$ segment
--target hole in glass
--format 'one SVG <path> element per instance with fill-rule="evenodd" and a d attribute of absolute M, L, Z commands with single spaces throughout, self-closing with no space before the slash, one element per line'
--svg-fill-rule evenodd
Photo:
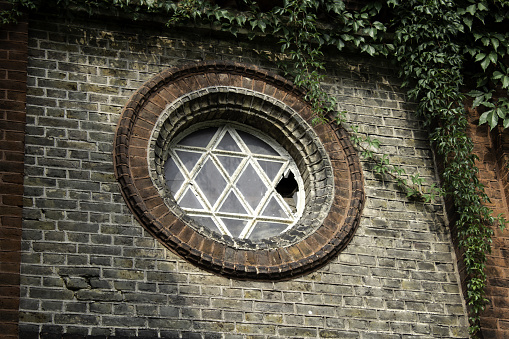
<path fill-rule="evenodd" d="M 276 187 L 276 192 L 280 194 L 288 205 L 292 208 L 292 211 L 295 211 L 297 209 L 298 197 L 297 193 L 299 189 L 298 184 L 292 171 L 288 171 L 290 172 L 282 176 Z"/>

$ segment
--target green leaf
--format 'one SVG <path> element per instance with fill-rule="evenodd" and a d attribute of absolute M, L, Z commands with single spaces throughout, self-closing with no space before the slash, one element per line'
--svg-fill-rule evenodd
<path fill-rule="evenodd" d="M 500 42 L 499 41 L 499 40 L 495 38 L 491 38 L 491 42 L 495 50 L 497 50 Z"/>
<path fill-rule="evenodd" d="M 492 78 L 496 80 L 497 79 L 499 79 L 503 77 L 504 75 L 504 74 L 498 71 L 495 71 L 492 76 Z"/>
<path fill-rule="evenodd" d="M 502 88 L 509 88 L 509 76 L 504 76 L 502 79 Z"/>
<path fill-rule="evenodd" d="M 490 63 L 490 59 L 488 55 L 481 63 L 481 68 L 482 66 L 483 70 L 486 70 Z"/>
<path fill-rule="evenodd" d="M 475 61 L 477 62 L 485 58 L 486 56 L 486 54 L 482 53 L 478 53 L 475 57 Z"/>
<path fill-rule="evenodd" d="M 258 27 L 262 30 L 260 31 L 265 32 L 266 26 L 266 24 L 264 20 L 259 20 L 258 23 Z"/>
<path fill-rule="evenodd" d="M 499 107 L 495 110 L 496 112 L 498 117 L 502 119 L 505 119 L 506 115 L 507 112 L 501 108 Z"/>
<path fill-rule="evenodd" d="M 476 5 L 475 4 L 468 6 L 466 9 L 467 13 L 468 12 L 473 16 L 475 15 L 476 9 Z"/>
<path fill-rule="evenodd" d="M 373 24 L 374 27 L 378 30 L 386 31 L 384 30 L 386 29 L 385 25 L 378 21 L 375 21 Z"/>
<path fill-rule="evenodd" d="M 484 94 L 485 93 L 477 90 L 473 90 L 465 94 L 472 97 L 476 97 L 480 96 Z"/>
<path fill-rule="evenodd" d="M 472 108 L 476 108 L 477 107 L 483 102 L 484 98 L 484 96 L 479 96 L 475 98 L 472 105 Z"/>
<path fill-rule="evenodd" d="M 365 29 L 366 33 L 372 38 L 376 37 L 375 36 L 375 29 L 373 27 L 369 27 Z"/>
<path fill-rule="evenodd" d="M 498 56 L 496 52 L 494 51 L 492 51 L 489 55 L 489 59 L 495 64 L 497 63 Z"/>
<path fill-rule="evenodd" d="M 492 120 L 491 119 L 491 116 L 493 112 L 493 110 L 489 110 L 491 111 L 484 112 L 480 117 L 479 121 L 479 125 L 483 125 L 483 124 L 487 123 L 488 119 Z"/>
<path fill-rule="evenodd" d="M 478 9 L 483 11 L 484 10 L 488 10 L 488 9 L 484 4 L 483 2 L 479 2 L 478 5 Z"/>
<path fill-rule="evenodd" d="M 498 122 L 498 114 L 496 114 L 496 111 L 492 113 L 491 118 L 490 125 L 491 129 L 492 129 L 497 126 Z"/>
<path fill-rule="evenodd" d="M 235 21 L 236 20 L 238 25 L 241 26 L 243 26 L 247 19 L 246 17 L 242 15 L 239 15 L 235 17 Z"/>
<path fill-rule="evenodd" d="M 465 17 L 467 16 L 463 17 L 463 21 L 467 27 L 471 30 L 472 29 L 473 19 L 470 17 Z"/>
<path fill-rule="evenodd" d="M 509 126 L 509 118 L 505 118 L 507 119 L 504 119 L 503 123 L 503 127 L 506 128 L 508 128 Z"/>

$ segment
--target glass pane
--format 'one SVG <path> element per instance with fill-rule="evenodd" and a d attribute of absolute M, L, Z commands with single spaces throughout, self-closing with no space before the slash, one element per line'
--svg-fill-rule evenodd
<path fill-rule="evenodd" d="M 230 134 L 229 132 L 226 132 L 219 144 L 216 147 L 216 149 L 225 150 L 223 151 L 241 152 L 241 150 L 237 143 Z"/>
<path fill-rule="evenodd" d="M 214 126 L 213 128 L 208 128 L 196 131 L 183 138 L 178 144 L 179 145 L 199 147 L 206 147 L 217 130 Z"/>
<path fill-rule="evenodd" d="M 260 139 L 250 134 L 237 130 L 237 132 L 241 137 L 251 152 L 257 154 L 279 156 L 279 154 L 270 146 L 266 143 Z"/>
<path fill-rule="evenodd" d="M 175 151 L 182 162 L 188 171 L 191 172 L 194 167 L 198 161 L 201 157 L 202 153 L 199 153 L 184 151 L 177 150 Z"/>
<path fill-rule="evenodd" d="M 262 180 L 261 180 L 251 164 L 249 164 L 239 178 L 237 182 L 236 186 L 240 191 L 245 199 L 253 209 L 256 209 L 260 201 L 265 194 L 267 190 L 266 186 Z"/>
<path fill-rule="evenodd" d="M 224 201 L 219 211 L 222 212 L 232 213 L 247 214 L 246 210 L 245 209 L 233 191 L 231 191 L 228 196 Z"/>
<path fill-rule="evenodd" d="M 164 172 L 167 186 L 169 187 L 170 191 L 174 194 L 180 189 L 183 184 L 185 179 L 183 175 L 173 159 L 169 158 L 166 162 L 164 166 Z"/>
<path fill-rule="evenodd" d="M 201 216 L 192 216 L 191 214 L 191 218 L 193 219 L 201 225 L 207 228 L 212 231 L 222 234 L 222 233 L 217 226 L 211 217 Z"/>
<path fill-rule="evenodd" d="M 271 182 L 273 182 L 275 178 L 283 164 L 282 163 L 269 161 L 258 160 L 258 163 L 262 168 L 269 178 Z"/>
<path fill-rule="evenodd" d="M 272 196 L 266 205 L 262 213 L 263 216 L 276 217 L 287 218 L 288 220 L 288 215 L 284 210 L 277 200 L 273 197 Z"/>
<path fill-rule="evenodd" d="M 244 229 L 247 223 L 247 221 L 246 220 L 234 219 L 225 218 L 221 218 L 222 222 L 223 222 L 230 233 L 233 237 L 239 238 L 240 235 Z"/>
<path fill-rule="evenodd" d="M 223 191 L 226 186 L 226 182 L 220 173 L 213 161 L 209 158 L 205 163 L 196 177 L 195 182 L 205 195 L 211 205 L 214 205 L 220 195 Z"/>
<path fill-rule="evenodd" d="M 233 175 L 233 174 L 240 164 L 244 158 L 225 156 L 217 156 L 218 159 L 221 164 L 225 169 L 230 176 Z"/>
<path fill-rule="evenodd" d="M 248 239 L 255 241 L 268 238 L 274 236 L 278 235 L 285 230 L 289 226 L 286 224 L 271 222 L 258 222 L 255 226 Z"/>
<path fill-rule="evenodd" d="M 179 204 L 182 208 L 201 209 L 203 208 L 202 204 L 200 203 L 198 199 L 192 191 L 192 190 L 188 188 L 186 192 L 182 197 L 179 202 Z"/>

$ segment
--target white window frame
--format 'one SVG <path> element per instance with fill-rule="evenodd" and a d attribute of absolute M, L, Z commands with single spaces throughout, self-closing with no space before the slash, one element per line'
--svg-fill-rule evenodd
<path fill-rule="evenodd" d="M 304 184 L 294 160 L 283 147 L 271 138 L 258 131 L 239 124 L 217 122 L 213 125 L 201 125 L 187 130 L 172 141 L 169 148 L 169 158 L 173 159 L 180 172 L 185 178 L 184 182 L 176 192 L 172 192 L 179 206 L 185 193 L 189 188 L 204 208 L 200 209 L 187 208 L 181 207 L 190 217 L 210 217 L 221 233 L 234 238 L 226 225 L 221 221 L 222 217 L 240 220 L 246 220 L 247 223 L 238 238 L 243 239 L 248 239 L 254 230 L 257 222 L 270 222 L 288 225 L 280 234 L 290 230 L 300 218 L 304 209 L 305 199 Z M 213 206 L 209 202 L 204 193 L 195 180 L 203 165 L 209 160 L 213 162 L 226 182 L 226 186 Z M 255 209 L 248 203 L 236 184 L 250 164 L 268 189 Z M 296 208 L 294 211 L 276 190 L 276 186 L 283 176 L 287 177 L 291 171 L 294 175 L 298 188 L 296 195 Z M 207 127 L 214 127 L 218 128 L 206 147 L 199 147 L 179 145 L 180 141 L 191 134 Z M 263 141 L 273 148 L 279 155 L 271 155 L 252 153 L 238 134 L 237 130 L 247 133 Z M 230 192 L 234 192 L 248 214 L 225 212 L 220 212 L 222 205 Z M 275 198 L 287 214 L 288 218 L 261 215 L 265 206 L 271 198 Z M 201 157 L 191 171 L 186 168 L 176 152 L 177 150 L 201 153 Z M 259 165 L 257 160 L 276 161 L 283 164 L 272 182 Z M 242 151 L 240 153 L 214 149 L 228 131 Z M 231 177 L 217 158 L 218 155 L 223 156 L 241 157 L 243 159 Z"/>

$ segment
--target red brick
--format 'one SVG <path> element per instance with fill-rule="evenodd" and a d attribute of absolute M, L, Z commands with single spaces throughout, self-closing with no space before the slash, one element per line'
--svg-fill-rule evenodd
<path fill-rule="evenodd" d="M 17 322 L 12 322 L 10 323 L 6 322 L 4 323 L 0 322 L 0 333 L 3 333 L 3 338 L 6 339 L 17 339 L 18 337 L 18 333 L 17 335 L 18 330 L 18 326 Z"/>
<path fill-rule="evenodd" d="M 0 281 L 1 281 L 3 285 L 7 285 L 18 286 L 20 281 L 19 273 L 10 273 L 0 272 Z M 0 319 L 2 319 L 1 316 Z"/>
<path fill-rule="evenodd" d="M 16 309 L 12 309 L 14 310 L 0 310 L 0 320 L 1 318 L 0 324 L 5 323 L 17 323 L 18 319 L 18 313 Z M 6 338 L 2 335 L 2 337 L 2 338 Z"/>
<path fill-rule="evenodd" d="M 0 136 L 4 140 L 0 140 L 0 172 L 0 293 L 0 330 L 3 338 L 18 338 L 19 282 L 20 278 L 19 273 L 21 234 L 22 199 L 23 189 L 23 146 L 26 115 L 25 111 L 28 23 L 21 20 L 18 24 L 3 25 L 0 29 L 0 90 Z M 0 7 L 4 9 L 9 8 L 4 1 L 0 1 Z"/>

